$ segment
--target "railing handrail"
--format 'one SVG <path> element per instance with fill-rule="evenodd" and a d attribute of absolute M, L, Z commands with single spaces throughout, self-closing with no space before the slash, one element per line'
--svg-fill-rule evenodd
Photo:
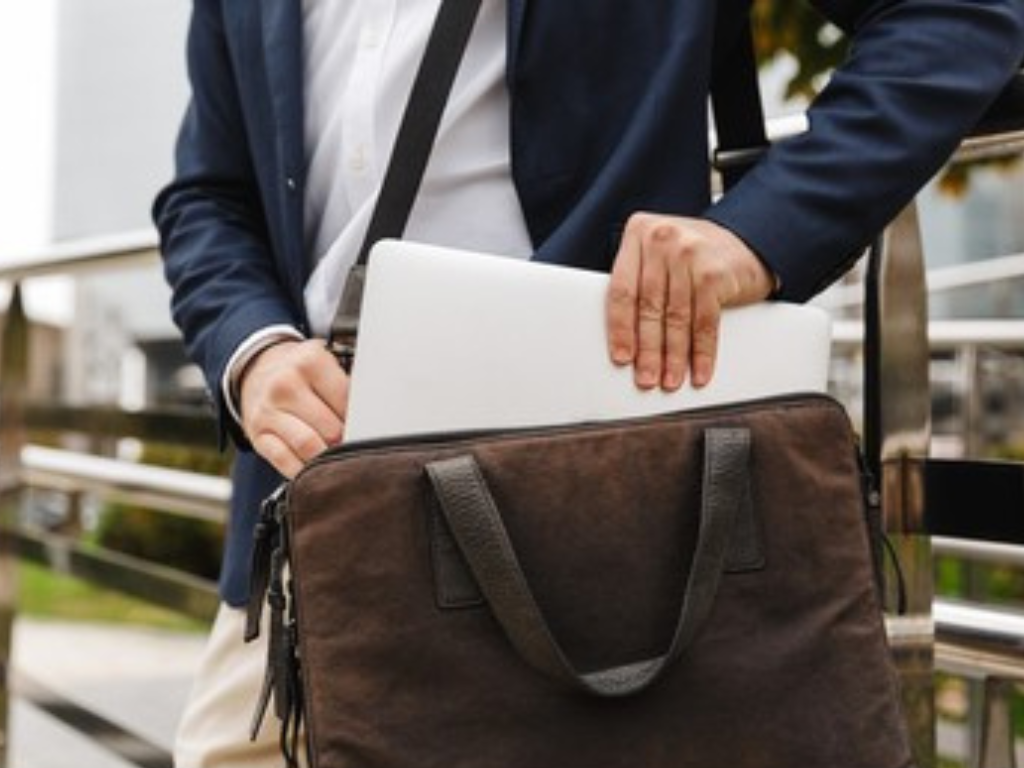
<path fill-rule="evenodd" d="M 158 237 L 154 229 L 148 229 L 111 235 L 71 240 L 24 252 L 9 254 L 0 254 L 0 281 L 19 281 L 24 279 L 58 275 L 72 275 L 107 269 L 117 266 L 139 265 L 148 262 L 158 264 Z"/>
<path fill-rule="evenodd" d="M 1012 608 L 991 606 L 951 599 L 938 599 L 932 604 L 938 645 L 936 657 L 939 666 L 947 671 L 980 680 L 992 675 L 1024 683 L 1024 612 Z"/>
<path fill-rule="evenodd" d="M 975 562 L 1009 566 L 1024 569 L 1024 545 L 953 538 L 932 536 L 933 551 L 937 555 L 958 558 Z"/>
<path fill-rule="evenodd" d="M 929 346 L 932 351 L 949 351 L 960 347 L 975 346 L 1003 349 L 1024 349 L 1024 320 L 956 319 L 958 320 L 933 320 L 928 323 Z M 864 323 L 859 320 L 833 320 L 832 325 L 832 335 L 833 343 L 839 346 L 856 346 L 864 343 Z"/>
<path fill-rule="evenodd" d="M 981 259 L 967 263 L 930 269 L 926 273 L 926 282 L 929 295 L 1013 279 L 1024 278 L 1024 253 Z M 857 282 L 846 284 L 836 285 L 815 299 L 815 304 L 829 310 L 860 307 L 864 302 L 865 291 L 863 283 Z"/>
<path fill-rule="evenodd" d="M 196 472 L 146 465 L 124 460 L 102 457 L 80 452 L 27 445 L 21 450 L 22 480 L 27 487 L 98 493 L 107 498 L 137 502 L 155 509 L 220 522 L 224 522 L 231 491 L 230 479 Z"/>
<path fill-rule="evenodd" d="M 32 400 L 25 404 L 25 422 L 29 430 L 44 432 L 77 433 L 93 438 L 134 438 L 151 443 L 169 443 L 179 447 L 212 449 L 216 442 L 216 424 L 212 411 L 202 406 L 182 406 L 160 407 L 128 411 L 112 405 L 72 406 Z"/>

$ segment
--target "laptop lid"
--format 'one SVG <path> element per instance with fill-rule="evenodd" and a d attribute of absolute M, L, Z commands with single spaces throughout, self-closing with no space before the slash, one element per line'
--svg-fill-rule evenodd
<path fill-rule="evenodd" d="M 716 373 L 712 383 L 698 391 L 687 385 L 677 392 L 639 391 L 633 384 L 632 369 L 615 367 L 607 355 L 604 321 L 606 274 L 401 241 L 383 241 L 375 246 L 369 262 L 356 361 L 353 367 L 346 433 L 346 441 L 452 431 L 565 424 L 649 415 L 794 392 L 826 391 L 831 338 L 829 317 L 820 309 L 777 302 L 724 311 Z"/>

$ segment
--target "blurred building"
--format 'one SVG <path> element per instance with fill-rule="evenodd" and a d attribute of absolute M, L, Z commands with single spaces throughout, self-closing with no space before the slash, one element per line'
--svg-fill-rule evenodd
<path fill-rule="evenodd" d="M 44 138 L 31 149 L 39 155 L 32 169 L 48 178 L 34 180 L 30 201 L 21 200 L 37 222 L 27 241 L 43 245 L 150 229 L 149 209 L 156 191 L 171 175 L 173 140 L 187 100 L 184 57 L 185 34 L 191 3 L 186 0 L 92 0 L 33 0 L 34 9 L 3 11 L 22 34 L 35 36 L 34 94 L 40 96 L 17 114 L 25 123 L 23 136 L 37 135 Z M 51 284 L 28 306 L 34 317 L 62 325 L 64 332 L 60 387 L 71 402 L 119 402 L 140 405 L 154 394 L 167 392 L 147 378 L 146 351 L 154 340 L 170 340 L 170 351 L 162 347 L 160 372 L 170 367 L 169 357 L 185 361 L 168 310 L 169 294 L 158 271 L 151 268 L 77 278 L 72 284 Z M 8 177 L 0 185 L 15 187 L 22 182 Z M 17 199 L 17 188 L 8 194 Z"/>

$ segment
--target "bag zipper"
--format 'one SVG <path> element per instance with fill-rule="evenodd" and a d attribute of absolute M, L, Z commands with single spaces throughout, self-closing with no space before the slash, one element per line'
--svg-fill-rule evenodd
<path fill-rule="evenodd" d="M 726 411 L 739 414 L 772 405 L 785 405 L 790 402 L 795 406 L 806 405 L 810 400 L 843 410 L 841 405 L 830 395 L 820 392 L 802 393 L 788 393 L 736 403 L 720 404 L 693 409 L 607 420 L 598 420 L 559 425 L 469 429 L 449 432 L 440 431 L 407 436 L 402 435 L 356 441 L 329 448 L 306 464 L 295 479 L 316 466 L 352 455 L 368 455 L 380 452 L 402 450 L 417 450 L 433 446 L 440 447 L 467 440 L 487 442 L 512 437 L 552 437 L 565 434 L 593 431 L 673 420 L 682 415 L 704 418 Z"/>
<path fill-rule="evenodd" d="M 890 539 L 885 532 L 882 510 L 881 496 L 875 476 L 866 457 L 859 438 L 856 443 L 856 457 L 859 468 L 872 561 L 879 601 L 884 607 L 888 591 L 885 570 L 886 555 L 892 564 L 895 577 L 896 614 L 903 617 L 907 612 L 907 592 L 905 578 L 898 555 Z"/>
<path fill-rule="evenodd" d="M 287 768 L 298 768 L 298 746 L 304 711 L 301 660 L 299 651 L 296 606 L 293 580 L 285 575 L 285 567 L 290 561 L 290 538 L 286 520 L 288 483 L 280 486 L 262 505 L 255 533 L 245 640 L 250 642 L 259 636 L 264 603 L 269 607 L 268 650 L 265 675 L 250 727 L 250 739 L 255 740 L 264 720 L 271 698 L 273 698 L 275 714 L 281 724 L 280 744 Z"/>

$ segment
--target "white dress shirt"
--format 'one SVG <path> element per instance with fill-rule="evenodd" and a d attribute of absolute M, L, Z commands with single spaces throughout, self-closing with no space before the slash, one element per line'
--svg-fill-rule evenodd
<path fill-rule="evenodd" d="M 305 307 L 313 334 L 326 336 L 349 268 L 358 254 L 375 203 L 409 93 L 441 0 L 303 0 L 305 147 L 307 165 L 304 232 L 307 256 L 315 267 L 305 289 Z M 452 90 L 429 163 L 405 233 L 407 239 L 527 258 L 533 251 L 510 173 L 509 103 L 505 83 L 507 10 L 505 0 L 485 0 Z M 228 405 L 237 419 L 235 386 L 244 367 L 256 353 L 283 336 L 301 337 L 297 330 L 276 325 L 256 333 L 240 345 L 228 364 L 224 384 Z"/>
<path fill-rule="evenodd" d="M 304 294 L 313 333 L 325 335 L 345 278 L 364 237 L 408 96 L 441 0 L 304 0 L 305 130 L 307 173 L 305 192 L 305 235 L 310 257 L 317 265 Z M 407 239 L 525 257 L 533 252 L 510 174 L 509 109 L 505 80 L 506 44 L 506 0 L 483 0 L 479 17 L 447 105 L 423 183 L 406 231 Z"/>

